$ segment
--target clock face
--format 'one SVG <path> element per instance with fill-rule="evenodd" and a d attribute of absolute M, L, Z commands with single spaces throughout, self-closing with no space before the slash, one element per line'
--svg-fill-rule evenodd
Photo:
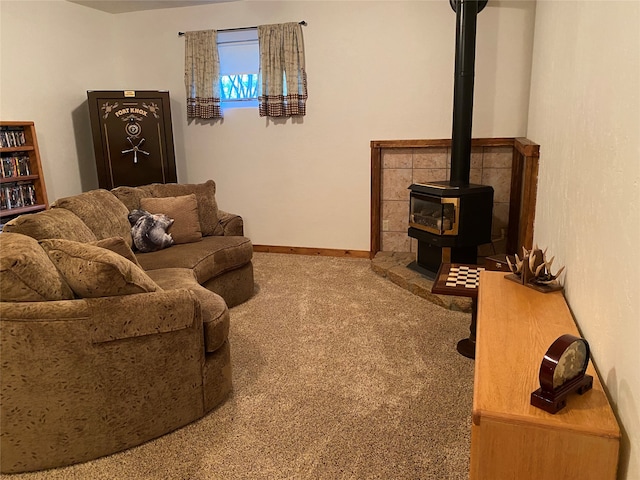
<path fill-rule="evenodd" d="M 576 340 L 568 346 L 562 354 L 554 371 L 553 378 L 553 389 L 558 388 L 585 372 L 588 361 L 588 354 L 585 342 L 581 340 Z"/>

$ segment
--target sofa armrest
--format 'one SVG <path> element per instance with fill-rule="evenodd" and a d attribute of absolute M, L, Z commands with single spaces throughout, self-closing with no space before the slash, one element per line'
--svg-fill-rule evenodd
<path fill-rule="evenodd" d="M 242 217 L 238 215 L 218 210 L 218 214 L 219 222 L 223 229 L 223 236 L 244 236 L 243 221 Z"/>
<path fill-rule="evenodd" d="M 0 417 L 3 427 L 1 440 L 3 472 L 45 469 L 92 459 L 139 444 L 182 426 L 202 416 L 204 411 L 203 388 L 204 343 L 199 301 L 188 291 L 183 289 L 104 298 L 41 302 L 0 302 L 0 340 L 2 355 L 0 367 Z M 30 452 L 30 459 L 25 463 L 24 451 Z"/>
<path fill-rule="evenodd" d="M 40 328 L 45 330 L 52 326 L 56 330 L 60 329 L 61 336 L 50 335 L 48 343 L 53 349 L 58 344 L 87 342 L 93 344 L 171 332 L 193 327 L 197 329 L 202 322 L 199 302 L 187 288 L 129 295 L 58 301 L 36 302 L 0 302 L 0 314 L 3 330 L 9 325 L 13 326 L 15 336 L 31 333 Z"/>
<path fill-rule="evenodd" d="M 202 323 L 199 303 L 191 292 L 186 289 L 180 289 L 129 295 L 86 299 L 91 315 L 89 323 L 90 327 L 89 335 L 92 343 L 100 343 L 142 336 L 161 334 L 191 328 L 197 329 Z"/>

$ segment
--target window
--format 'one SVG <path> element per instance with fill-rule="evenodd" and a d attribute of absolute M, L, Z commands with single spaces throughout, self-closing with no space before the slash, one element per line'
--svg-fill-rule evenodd
<path fill-rule="evenodd" d="M 258 103 L 259 77 L 259 48 L 257 32 L 256 28 L 228 31 L 219 31 L 217 35 L 217 41 L 220 60 L 220 73 L 221 99 L 223 107 L 256 107 Z"/>

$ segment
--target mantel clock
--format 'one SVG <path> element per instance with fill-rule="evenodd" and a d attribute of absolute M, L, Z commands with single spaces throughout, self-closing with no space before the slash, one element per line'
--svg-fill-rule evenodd
<path fill-rule="evenodd" d="M 548 349 L 541 363 L 539 374 L 540 388 L 531 394 L 531 404 L 548 412 L 554 414 L 566 406 L 566 399 L 568 395 L 575 392 L 582 394 L 591 389 L 593 382 L 593 376 L 585 374 L 589 360 L 589 345 L 585 339 L 569 334 L 565 334 L 556 339 Z"/>

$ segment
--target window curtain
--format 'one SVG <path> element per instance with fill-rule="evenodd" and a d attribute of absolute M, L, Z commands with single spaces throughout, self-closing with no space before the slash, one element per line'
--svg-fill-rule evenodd
<path fill-rule="evenodd" d="M 277 117 L 300 116 L 306 115 L 307 87 L 302 29 L 300 23 L 289 23 L 258 26 L 258 34 L 260 58 L 261 91 L 259 97 L 259 116 Z"/>
<path fill-rule="evenodd" d="M 220 66 L 217 45 L 217 32 L 212 30 L 187 32 L 185 34 L 185 82 L 187 101 L 187 117 L 207 119 L 222 117 L 220 102 Z"/>

